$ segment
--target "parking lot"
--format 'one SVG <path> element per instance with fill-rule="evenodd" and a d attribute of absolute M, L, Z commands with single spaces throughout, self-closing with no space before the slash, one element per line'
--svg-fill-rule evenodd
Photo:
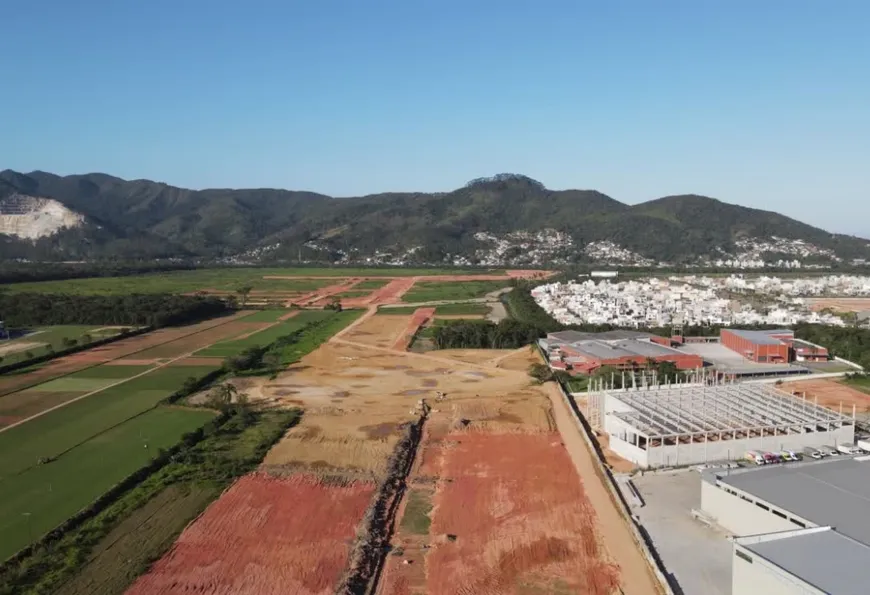
<path fill-rule="evenodd" d="M 643 507 L 633 507 L 632 512 L 638 516 L 668 572 L 672 574 L 683 595 L 731 595 L 731 567 L 732 545 L 726 535 L 706 526 L 692 517 L 691 510 L 700 508 L 700 473 L 694 470 L 675 471 L 637 475 L 632 480 L 644 502 Z"/>

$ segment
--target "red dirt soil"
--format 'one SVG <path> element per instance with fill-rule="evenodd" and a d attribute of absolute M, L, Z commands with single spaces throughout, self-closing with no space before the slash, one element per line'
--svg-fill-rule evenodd
<path fill-rule="evenodd" d="M 780 388 L 792 394 L 797 393 L 798 397 L 805 397 L 811 403 L 817 401 L 819 405 L 839 412 L 842 403 L 842 414 L 851 415 L 854 404 L 857 413 L 865 413 L 870 412 L 870 395 L 854 388 L 848 386 L 834 379 L 818 379 L 784 383 Z"/>
<path fill-rule="evenodd" d="M 428 593 L 432 595 L 483 595 L 528 592 L 588 593 L 598 595 L 612 595 L 619 586 L 619 567 L 607 559 L 596 528 L 597 517 L 558 433 L 522 434 L 459 433 L 450 435 L 442 447 L 441 477 L 453 480 L 440 483 L 435 496 L 430 537 L 436 544 L 426 557 Z M 397 585 L 396 593 L 401 593 L 402 580 L 392 579 L 389 583 Z M 456 535 L 456 541 L 447 540 L 446 535 Z"/>
<path fill-rule="evenodd" d="M 418 331 L 420 327 L 431 320 L 435 313 L 435 308 L 418 308 L 414 313 L 407 327 L 393 345 L 391 349 L 402 351 L 407 350 L 414 336 Z"/>
<path fill-rule="evenodd" d="M 357 482 L 345 485 L 325 485 L 313 476 L 299 475 L 289 478 L 277 478 L 262 474 L 253 474 L 241 478 L 184 531 L 169 551 L 127 591 L 127 595 L 187 595 L 194 593 L 201 595 L 325 595 L 333 593 L 345 567 L 356 527 L 370 502 L 375 486 L 367 482 Z"/>

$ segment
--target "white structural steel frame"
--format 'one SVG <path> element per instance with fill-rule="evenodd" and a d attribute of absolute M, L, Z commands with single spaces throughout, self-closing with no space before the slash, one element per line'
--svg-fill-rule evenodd
<path fill-rule="evenodd" d="M 783 392 L 769 385 L 755 384 L 694 385 L 684 384 L 623 390 L 610 390 L 590 395 L 591 400 L 613 397 L 630 407 L 632 411 L 610 411 L 609 415 L 614 415 L 647 441 L 712 439 L 725 440 L 754 435 L 760 436 L 832 431 L 840 427 L 854 424 L 854 419 Z M 595 409 L 599 409 L 602 403 L 594 403 Z"/>

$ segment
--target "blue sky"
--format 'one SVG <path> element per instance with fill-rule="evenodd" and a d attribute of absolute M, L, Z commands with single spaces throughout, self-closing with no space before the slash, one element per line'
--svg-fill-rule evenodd
<path fill-rule="evenodd" d="M 448 191 L 475 177 L 502 172 L 525 173 L 552 188 L 595 188 L 629 204 L 676 193 L 699 193 L 740 204 L 779 211 L 831 230 L 870 234 L 870 2 L 855 0 L 608 1 L 504 0 L 147 0 L 0 0 L 4 23 L 0 37 L 0 169 L 43 170 L 64 174 L 100 171 L 128 178 L 147 178 L 187 187 L 285 187 L 345 196 L 392 190 Z"/>

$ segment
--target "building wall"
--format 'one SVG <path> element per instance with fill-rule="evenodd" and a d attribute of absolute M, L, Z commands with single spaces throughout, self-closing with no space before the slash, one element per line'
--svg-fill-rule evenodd
<path fill-rule="evenodd" d="M 824 595 L 824 593 L 801 580 L 777 567 L 766 560 L 755 555 L 735 543 L 732 555 L 732 595 Z M 738 551 L 753 561 L 749 562 L 738 554 Z"/>
<path fill-rule="evenodd" d="M 701 510 L 717 522 L 716 523 L 734 535 L 741 536 L 792 530 L 800 527 L 788 520 L 763 509 L 755 504 L 728 492 L 709 481 L 705 478 L 701 483 Z"/>
<path fill-rule="evenodd" d="M 725 346 L 743 356 L 756 362 L 767 362 L 776 361 L 789 362 L 789 346 L 786 344 L 756 344 L 750 339 L 737 335 L 726 329 L 721 330 L 721 343 Z"/>
<path fill-rule="evenodd" d="M 799 434 L 786 434 L 744 439 L 701 442 L 650 447 L 646 456 L 649 467 L 690 465 L 718 461 L 742 459 L 748 450 L 777 451 L 787 449 L 799 452 L 805 447 L 834 446 L 838 444 L 854 442 L 854 427 L 850 425 L 836 429 L 830 432 L 815 432 Z"/>

